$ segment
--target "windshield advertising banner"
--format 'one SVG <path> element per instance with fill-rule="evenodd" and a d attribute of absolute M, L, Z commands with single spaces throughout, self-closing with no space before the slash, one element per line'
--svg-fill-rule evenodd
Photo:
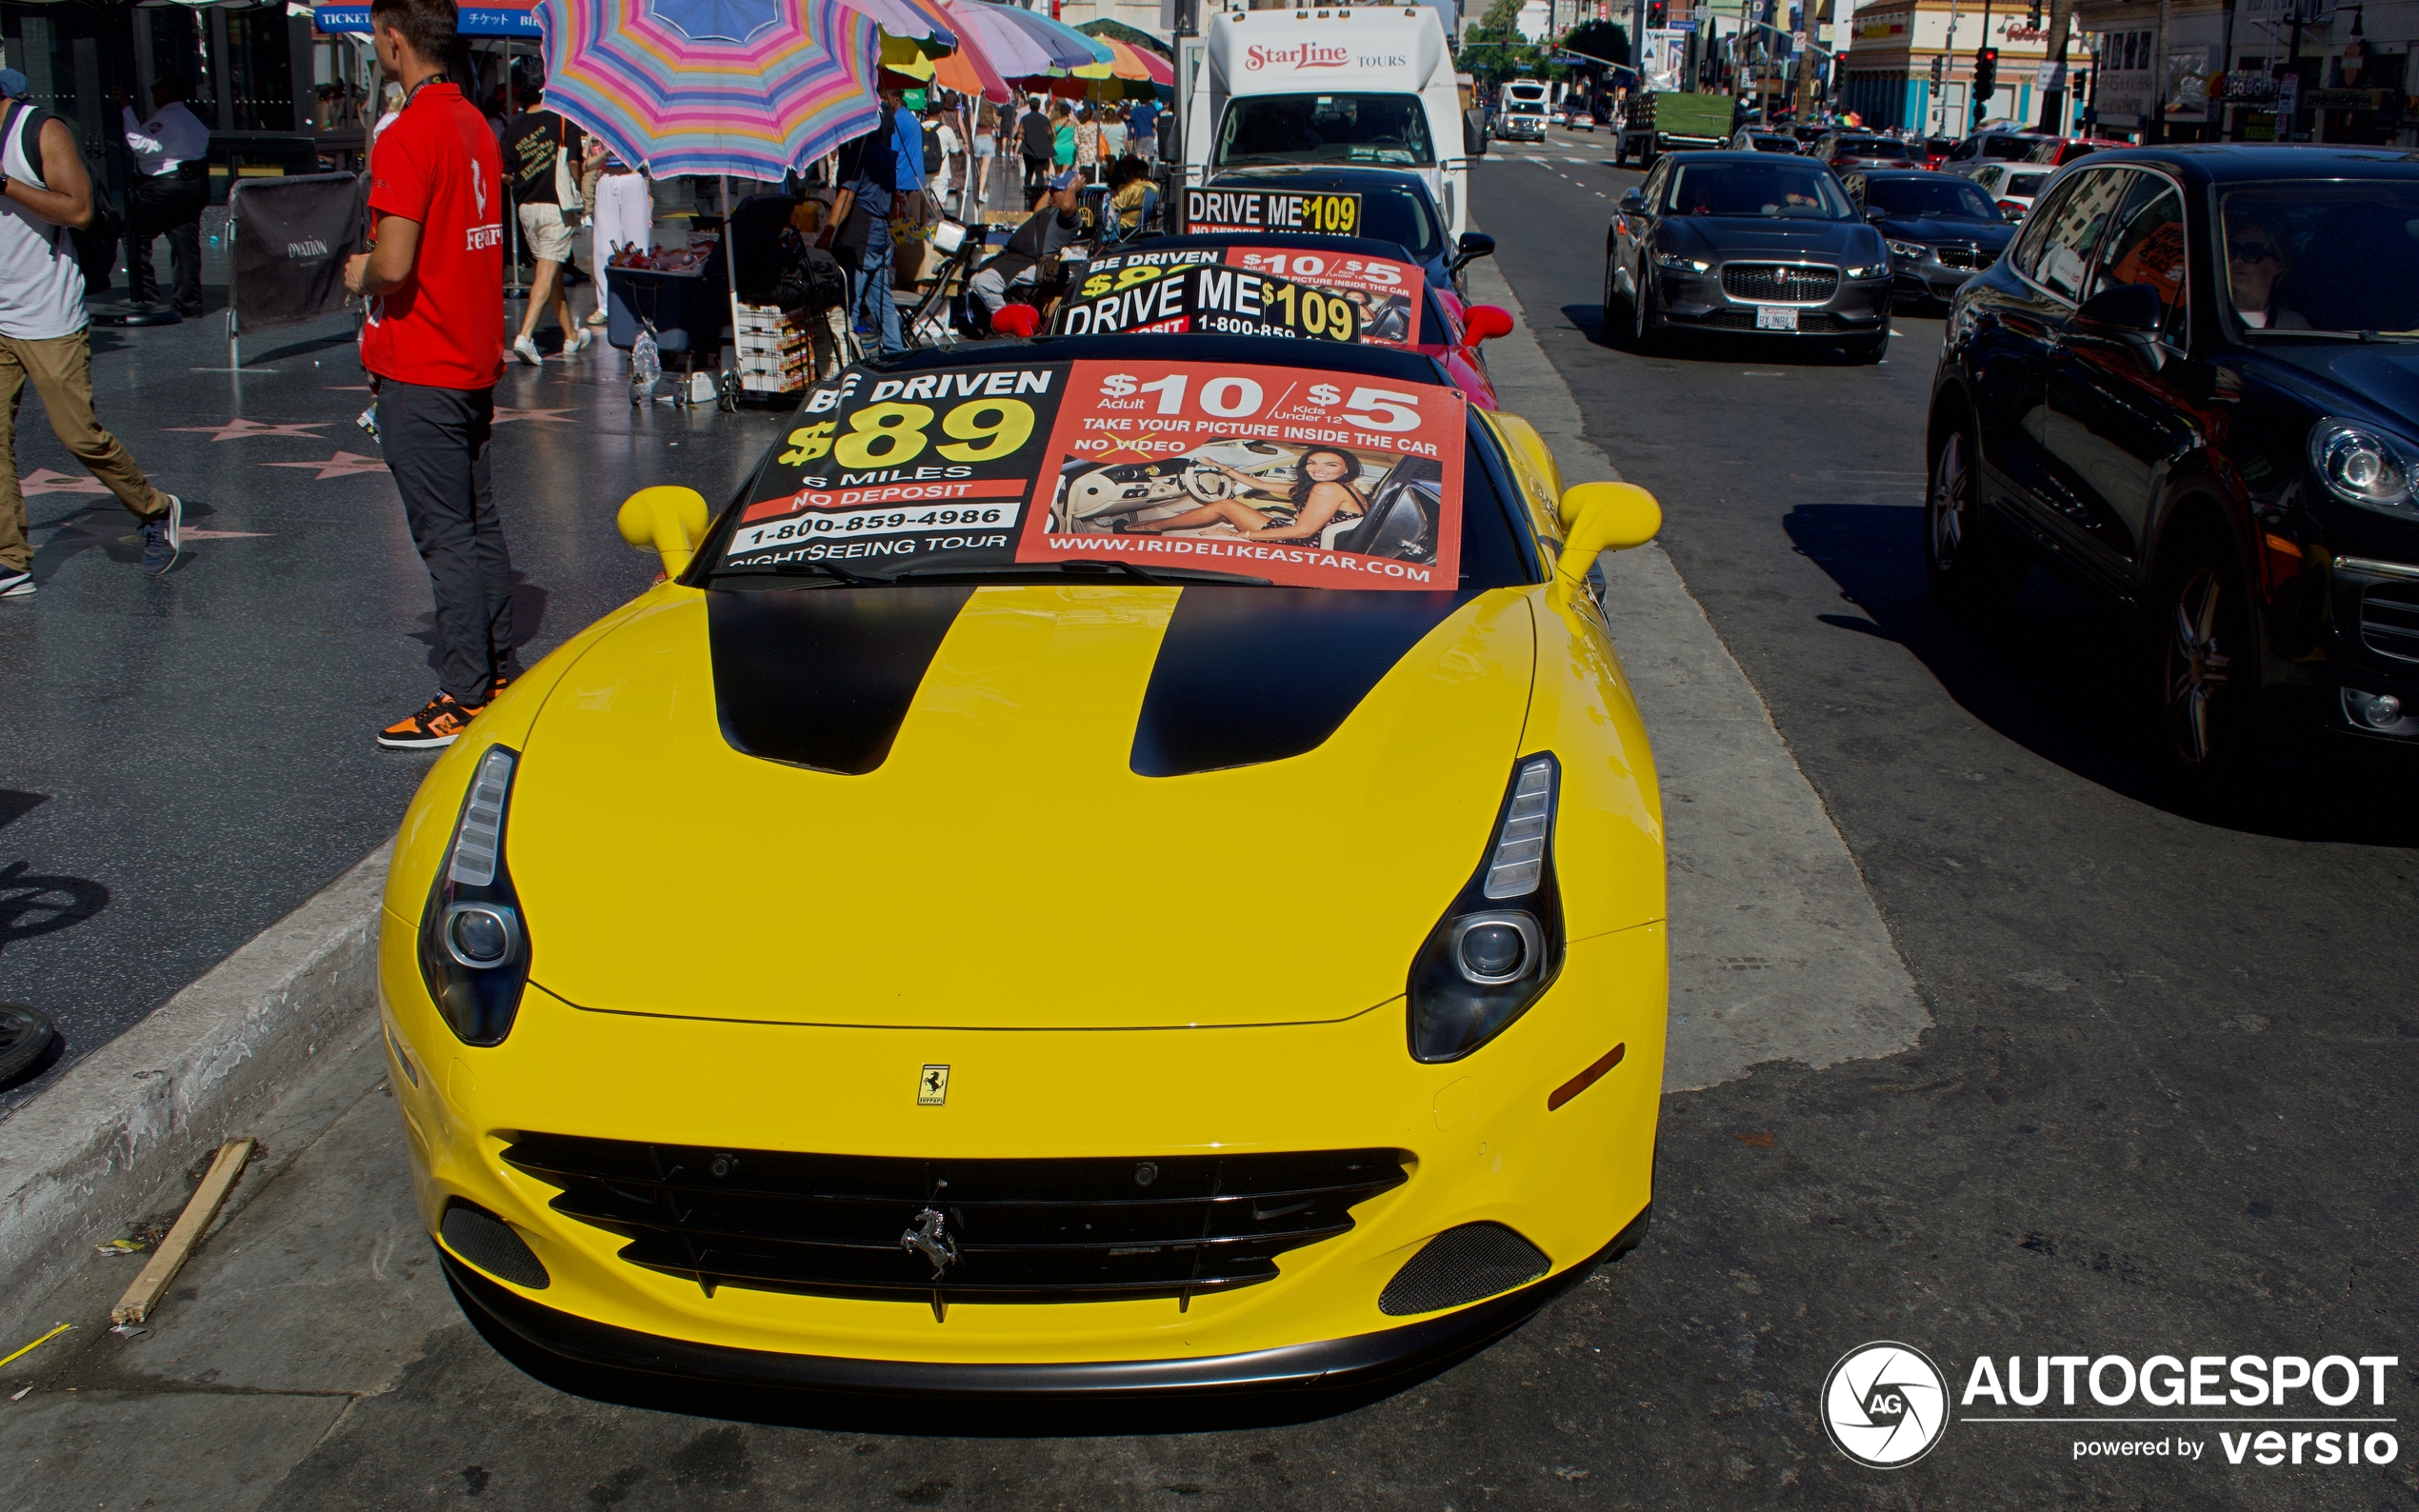
<path fill-rule="evenodd" d="M 1187 189 L 1185 203 L 1185 226 L 1190 233 L 1222 233 L 1281 230 L 1293 232 L 1358 236 L 1362 223 L 1362 196 L 1357 193 L 1297 191 L 1271 189 Z"/>
<path fill-rule="evenodd" d="M 788 572 L 897 581 L 1052 562 L 1107 562 L 1222 573 L 1286 586 L 1424 590 L 1456 587 L 1467 410 L 1463 396 L 1445 387 L 1271 367 L 1088 362 L 1025 363 L 892 378 L 852 369 L 810 391 L 787 445 L 763 472 L 717 572 Z"/>
<path fill-rule="evenodd" d="M 1228 247 L 1139 251 L 1100 257 L 1086 266 L 1059 310 L 1053 329 L 1060 334 L 1187 331 L 1295 337 L 1396 347 L 1415 345 L 1421 272 L 1409 263 L 1369 256 L 1323 254 L 1288 249 Z"/>

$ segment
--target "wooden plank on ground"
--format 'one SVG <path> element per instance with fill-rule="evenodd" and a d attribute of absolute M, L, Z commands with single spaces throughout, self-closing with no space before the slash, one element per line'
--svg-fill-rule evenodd
<path fill-rule="evenodd" d="M 239 1137 L 223 1144 L 192 1198 L 140 1274 L 110 1312 L 113 1324 L 144 1322 L 208 1227 L 255 1145 L 250 1137 Z"/>

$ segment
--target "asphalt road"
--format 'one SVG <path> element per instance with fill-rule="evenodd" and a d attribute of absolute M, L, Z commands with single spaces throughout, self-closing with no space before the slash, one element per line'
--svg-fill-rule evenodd
<path fill-rule="evenodd" d="M 1814 1069 L 1775 1063 L 1665 1102 L 1654 1229 L 1645 1245 L 1478 1357 L 1374 1403 L 1160 1408 L 1136 1418 L 963 1416 L 930 1403 L 791 1405 L 678 1388 L 634 1397 L 581 1377 L 524 1375 L 460 1323 L 411 1225 L 393 1108 L 375 1092 L 351 1106 L 204 1252 L 152 1338 L 83 1337 L 28 1363 L 40 1394 L 0 1415 L 0 1443 L 22 1462 L 40 1444 L 36 1505 L 99 1485 L 130 1502 L 181 1483 L 206 1506 L 820 1507 L 1534 1507 L 2385 1508 L 2419 1503 L 2411 1447 L 2380 1465 L 2230 1463 L 2218 1437 L 2265 1426 L 2191 1419 L 2368 1416 L 2397 1436 L 2412 1385 L 2408 1081 L 2414 1045 L 2411 821 L 2374 765 L 2319 754 L 2269 802 L 2230 815 L 2184 815 L 2158 802 L 2140 762 L 2120 625 L 2039 576 L 2007 613 L 1970 625 L 1934 614 L 1924 596 L 1917 530 L 1923 405 L 1940 324 L 1909 314 L 1884 367 L 1750 345 L 1641 359 L 1600 339 L 1596 247 L 1610 197 L 1637 178 L 1587 162 L 1538 167 L 1500 151 L 1479 167 L 1473 201 L 1533 329 L 1613 464 L 1663 500 L 1666 547 L 1836 822 L 1936 1023 L 1911 1050 Z M 1826 1376 L 1848 1350 L 1885 1339 L 1925 1351 L 1961 1395 L 1977 1357 L 2045 1356 L 2398 1357 L 2355 1404 L 2222 1407 L 1959 1406 L 1935 1450 L 1909 1469 L 1867 1470 L 1834 1450 L 1817 1415 Z M 2199 1457 L 2079 1458 L 2078 1442 L 2198 1443 Z M 1978 1420 L 2151 1417 L 2153 1424 Z"/>
<path fill-rule="evenodd" d="M 161 580 L 141 575 L 131 516 L 59 447 L 30 392 L 15 429 L 32 531 L 37 595 L 0 604 L 0 1001 L 32 1004 L 54 1017 L 62 1037 L 41 1074 L 0 1091 L 0 1117 L 342 873 L 389 836 L 432 757 L 379 750 L 374 730 L 418 707 L 435 688 L 430 591 L 375 444 L 352 424 L 370 398 L 342 320 L 251 337 L 246 373 L 231 374 L 214 290 L 210 316 L 180 327 L 94 331 L 96 408 L 159 486 L 186 499 L 190 556 Z M 719 504 L 751 466 L 782 417 L 629 406 L 623 359 L 599 345 L 575 362 L 510 367 L 496 395 L 495 485 L 516 571 L 515 631 L 524 666 L 645 586 L 660 565 L 619 540 L 612 514 L 629 491 L 654 483 L 689 484 Z"/>

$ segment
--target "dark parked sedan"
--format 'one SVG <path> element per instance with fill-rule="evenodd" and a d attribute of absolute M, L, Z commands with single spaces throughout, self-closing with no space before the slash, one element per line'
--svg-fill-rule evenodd
<path fill-rule="evenodd" d="M 1996 263 L 2015 232 L 1990 197 L 1968 178 L 1919 170 L 1863 170 L 1842 175 L 1847 194 L 1869 222 L 1881 230 L 1890 254 L 1896 291 L 1907 298 L 1949 300 L 1971 276 Z"/>
<path fill-rule="evenodd" d="M 2219 787 L 2247 769 L 2277 713 L 2419 747 L 2419 160 L 2372 148 L 2209 146 L 2098 151 L 2052 180 L 2005 259 L 1964 288 L 1951 309 L 1929 422 L 1928 561 L 1936 592 L 1970 604 L 2005 599 L 2041 559 L 2090 591 L 2143 612 L 2142 699 L 2161 716 L 2160 756 L 2188 788 Z"/>
<path fill-rule="evenodd" d="M 1642 187 L 1624 195 L 1608 232 L 1604 308 L 1608 329 L 1627 328 L 1633 345 L 1649 347 L 1666 330 L 1762 332 L 1815 339 L 1845 347 L 1853 360 L 1877 363 L 1887 349 L 1891 269 L 1880 232 L 1862 223 L 1831 171 L 1804 158 L 1722 150 L 1672 153 L 1660 160 Z"/>

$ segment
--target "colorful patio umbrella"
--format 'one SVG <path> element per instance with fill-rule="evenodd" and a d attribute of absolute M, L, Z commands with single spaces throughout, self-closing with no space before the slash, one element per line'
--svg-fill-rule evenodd
<path fill-rule="evenodd" d="M 619 157 L 658 176 L 693 173 L 775 180 L 875 126 L 876 23 L 858 6 L 838 0 L 544 0 L 537 6 L 550 107 L 598 137 Z M 901 15 L 901 26 L 925 26 L 910 13 Z M 887 0 L 904 11 L 906 0 Z"/>
<path fill-rule="evenodd" d="M 952 14 L 963 15 L 969 6 L 979 6 L 984 12 L 1001 17 L 1016 27 L 1050 57 L 1052 67 L 1074 72 L 1098 65 L 1104 77 L 1112 56 L 1107 45 L 1039 13 L 1010 5 L 985 5 L 982 0 L 952 0 Z"/>
<path fill-rule="evenodd" d="M 1001 78 L 1010 80 L 1047 74 L 1053 66 L 1053 54 L 1010 19 L 1015 12 L 1006 6 L 988 4 L 981 0 L 941 0 L 947 17 L 960 33 L 961 45 L 980 50 Z"/>
<path fill-rule="evenodd" d="M 1110 77 L 1170 85 L 1174 83 L 1174 70 L 1170 60 L 1150 50 L 1138 48 L 1113 37 L 1094 38 L 1113 53 L 1110 68 Z"/>

